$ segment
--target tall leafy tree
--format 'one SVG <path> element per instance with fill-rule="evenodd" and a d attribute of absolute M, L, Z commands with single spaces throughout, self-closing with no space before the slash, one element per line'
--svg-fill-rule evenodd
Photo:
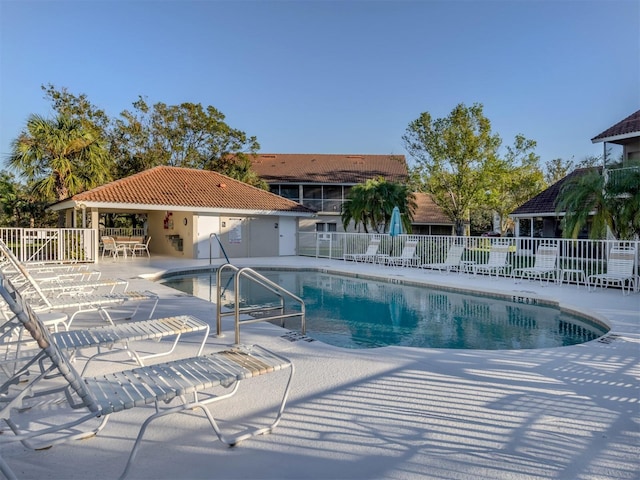
<path fill-rule="evenodd" d="M 409 186 L 386 181 L 382 178 L 375 178 L 354 186 L 349 192 L 347 200 L 343 205 L 341 216 L 345 231 L 352 220 L 358 228 L 360 224 L 367 234 L 371 230 L 378 233 L 385 232 L 391 217 L 393 208 L 397 206 L 401 213 L 401 218 L 405 231 L 411 232 L 411 223 L 416 207 L 416 203 Z"/>
<path fill-rule="evenodd" d="M 572 160 L 564 160 L 560 158 L 556 158 L 546 163 L 546 169 L 544 175 L 545 182 L 549 185 L 554 184 L 569 174 L 574 168 L 574 164 Z"/>
<path fill-rule="evenodd" d="M 91 103 L 86 94 L 75 95 L 71 93 L 64 87 L 57 89 L 53 84 L 41 85 L 41 89 L 45 92 L 45 98 L 50 101 L 54 110 L 59 114 L 78 120 L 87 128 L 97 130 L 98 134 L 105 138 L 109 135 L 111 119 L 104 110 Z"/>
<path fill-rule="evenodd" d="M 56 118 L 50 119 L 37 115 L 31 115 L 27 122 L 26 128 L 12 143 L 12 149 L 9 159 L 9 166 L 33 185 L 33 190 L 39 200 L 46 201 L 59 201 L 75 194 L 102 184 L 109 179 L 109 156 L 102 138 L 95 129 L 85 126 L 78 120 L 60 113 Z M 63 226 L 64 218 L 60 216 L 58 222 L 59 226 Z"/>
<path fill-rule="evenodd" d="M 13 176 L 7 172 L 0 172 L 0 198 L 2 198 L 2 202 L 0 206 L 0 226 L 20 227 L 21 207 L 21 202 L 17 184 Z"/>
<path fill-rule="evenodd" d="M 435 119 L 427 112 L 422 113 L 419 118 L 410 123 L 403 137 L 405 147 L 409 153 L 417 162 L 417 168 L 422 174 L 427 191 L 431 193 L 435 202 L 455 224 L 455 230 L 458 235 L 463 235 L 471 210 L 482 204 L 488 186 L 495 171 L 499 166 L 497 151 L 501 143 L 500 137 L 492 133 L 490 121 L 484 116 L 482 104 L 475 104 L 469 107 L 459 103 L 446 118 Z"/>
<path fill-rule="evenodd" d="M 248 137 L 244 132 L 232 128 L 224 122 L 225 116 L 211 105 L 205 108 L 200 104 L 184 103 L 177 105 L 169 105 L 159 102 L 152 106 L 148 105 L 144 98 L 140 97 L 133 105 L 133 110 L 125 110 L 115 122 L 112 136 L 114 151 L 120 166 L 120 175 L 124 176 L 139 171 L 159 165 L 167 165 L 214 170 L 245 182 L 266 188 L 266 184 L 251 171 L 251 165 L 248 155 L 258 151 L 259 145 L 255 137 Z"/>
<path fill-rule="evenodd" d="M 509 217 L 509 213 L 546 188 L 546 184 L 543 173 L 539 166 L 539 158 L 535 153 L 536 142 L 526 138 L 521 134 L 517 134 L 513 146 L 507 146 L 506 153 L 495 165 L 495 170 L 491 172 L 490 183 L 487 187 L 485 201 L 485 206 L 498 215 L 500 224 L 500 233 L 504 234 L 512 226 Z"/>
<path fill-rule="evenodd" d="M 125 110 L 116 118 L 111 118 L 101 109 L 91 103 L 85 94 L 74 95 L 65 88 L 59 89 L 50 84 L 42 87 L 46 96 L 51 101 L 55 111 L 81 121 L 85 126 L 96 129 L 106 139 L 109 151 L 115 163 L 114 178 L 121 178 L 160 165 L 168 165 L 213 170 L 267 190 L 267 185 L 251 168 L 250 155 L 258 151 L 259 145 L 255 137 L 250 137 L 240 130 L 230 127 L 225 121 L 225 116 L 218 110 L 211 106 L 204 107 L 200 104 L 186 102 L 179 105 L 168 105 L 161 102 L 151 105 L 141 96 L 132 104 L 133 109 Z"/>
<path fill-rule="evenodd" d="M 55 224 L 55 215 L 46 211 L 47 203 L 40 200 L 34 195 L 29 187 L 17 181 L 11 173 L 4 171 L 0 171 L 0 198 L 3 200 L 0 204 L 0 226 L 20 228 L 48 227 Z"/>

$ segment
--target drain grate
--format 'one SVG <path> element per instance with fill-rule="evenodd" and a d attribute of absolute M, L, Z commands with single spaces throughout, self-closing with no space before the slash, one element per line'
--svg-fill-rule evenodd
<path fill-rule="evenodd" d="M 600 343 L 606 344 L 610 344 L 621 337 L 621 335 L 615 334 L 611 334 L 600 338 L 597 341 Z"/>
<path fill-rule="evenodd" d="M 301 341 L 311 342 L 315 340 L 314 339 L 305 335 L 301 334 L 300 332 L 290 331 L 280 337 L 283 338 L 290 341 L 290 342 Z"/>

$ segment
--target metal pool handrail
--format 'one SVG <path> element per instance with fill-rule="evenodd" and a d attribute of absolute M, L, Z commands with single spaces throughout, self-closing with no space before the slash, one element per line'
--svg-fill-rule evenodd
<path fill-rule="evenodd" d="M 302 299 L 249 267 L 240 268 L 228 263 L 221 266 L 217 271 L 216 277 L 217 299 L 216 303 L 217 335 L 222 337 L 222 317 L 233 315 L 235 322 L 235 343 L 240 345 L 240 325 L 280 319 L 283 328 L 285 318 L 301 317 L 301 333 L 306 335 L 305 314 L 305 305 Z M 270 291 L 279 298 L 280 306 L 256 306 L 240 308 L 240 277 L 244 277 Z M 234 309 L 230 312 L 222 312 L 222 299 L 221 276 L 224 270 L 232 270 L 234 274 L 234 296 Z M 269 311 L 280 311 L 279 314 L 241 320 L 239 315 Z M 285 313 L 285 297 L 299 304 L 300 312 Z"/>
<path fill-rule="evenodd" d="M 211 266 L 212 262 L 212 240 L 211 242 L 212 237 L 215 237 L 222 251 L 227 262 L 228 263 L 230 262 L 225 250 L 220 240 L 218 235 L 215 233 L 211 233 L 209 236 L 209 263 Z"/>

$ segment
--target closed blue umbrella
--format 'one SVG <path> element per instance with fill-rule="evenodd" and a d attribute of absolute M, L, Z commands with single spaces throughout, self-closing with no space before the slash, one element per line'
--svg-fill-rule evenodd
<path fill-rule="evenodd" d="M 392 213 L 390 221 L 389 230 L 389 236 L 394 237 L 403 234 L 403 230 L 400 212 L 398 207 L 394 207 Z"/>

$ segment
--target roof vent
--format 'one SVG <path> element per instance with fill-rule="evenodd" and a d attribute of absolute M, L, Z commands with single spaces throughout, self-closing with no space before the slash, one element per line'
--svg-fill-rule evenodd
<path fill-rule="evenodd" d="M 264 155 L 259 155 L 263 158 L 276 158 L 276 155 L 272 154 L 262 154 Z"/>
<path fill-rule="evenodd" d="M 347 155 L 346 158 L 355 159 L 360 159 L 364 160 L 364 156 L 362 155 Z"/>
<path fill-rule="evenodd" d="M 219 183 L 217 186 L 220 188 L 226 188 L 227 185 L 224 183 Z"/>

